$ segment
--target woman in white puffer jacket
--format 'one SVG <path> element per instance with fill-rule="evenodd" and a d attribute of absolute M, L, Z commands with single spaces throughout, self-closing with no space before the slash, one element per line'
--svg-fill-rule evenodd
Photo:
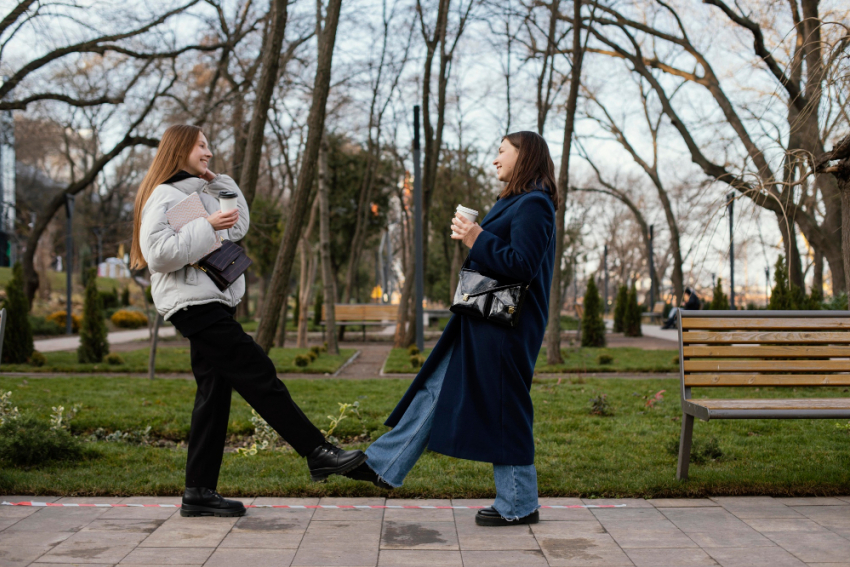
<path fill-rule="evenodd" d="M 151 273 L 153 299 L 159 313 L 190 340 L 192 369 L 198 386 L 192 415 L 186 472 L 186 487 L 181 508 L 181 516 L 242 516 L 246 510 L 240 502 L 224 499 L 216 491 L 228 424 L 232 389 L 236 390 L 307 462 L 313 480 L 322 481 L 332 474 L 342 474 L 356 468 L 367 459 L 362 451 L 345 451 L 330 444 L 293 401 L 282 381 L 278 380 L 274 364 L 234 318 L 235 308 L 245 292 L 244 276 L 222 292 L 207 275 L 193 266 L 208 253 L 219 239 L 240 240 L 249 228 L 248 204 L 235 182 L 229 176 L 213 174 L 208 167 L 212 154 L 201 128 L 187 125 L 169 127 L 164 133 L 156 155 L 136 195 L 131 264 L 136 269 L 148 267 Z M 209 216 L 193 219 L 177 231 L 168 221 L 167 212 L 191 194 L 197 194 Z M 219 194 L 225 189 L 237 194 L 237 209 L 224 214 L 220 209 Z"/>

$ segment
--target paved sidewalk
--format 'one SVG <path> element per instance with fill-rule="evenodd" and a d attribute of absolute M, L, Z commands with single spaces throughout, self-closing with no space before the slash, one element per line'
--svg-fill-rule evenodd
<path fill-rule="evenodd" d="M 76 350 L 80 343 L 79 335 L 73 335 L 48 339 L 38 340 L 34 342 L 34 349 L 43 353 L 61 351 Z M 149 329 L 143 329 L 112 332 L 108 333 L 108 341 L 111 345 L 115 344 L 132 342 L 142 340 L 146 340 L 151 336 Z M 174 326 L 165 326 L 160 328 L 159 333 L 159 337 L 174 337 L 176 333 Z M 148 344 L 138 346 L 142 348 Z"/>
<path fill-rule="evenodd" d="M 190 565 L 254 567 L 279 566 L 482 566 L 678 567 L 719 565 L 729 567 L 757 567 L 850 567 L 850 498 L 808 498 L 730 497 L 713 499 L 583 500 L 573 498 L 541 499 L 543 505 L 627 504 L 620 508 L 543 509 L 539 525 L 501 528 L 476 527 L 472 509 L 250 509 L 244 518 L 181 518 L 175 508 L 41 508 L 0 506 L 0 566 L 52 565 Z M 490 500 L 386 500 L 379 498 L 258 498 L 242 500 L 247 504 L 304 505 L 435 505 L 476 506 L 492 504 Z M 178 497 L 125 498 L 54 498 L 5 496 L 1 500 L 70 503 L 145 503 L 178 504 Z"/>

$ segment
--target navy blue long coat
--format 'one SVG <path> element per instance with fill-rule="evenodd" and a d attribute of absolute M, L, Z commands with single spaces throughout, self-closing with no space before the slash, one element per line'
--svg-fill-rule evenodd
<path fill-rule="evenodd" d="M 391 428 L 397 424 L 418 391 L 446 353 L 451 344 L 455 345 L 437 403 L 428 448 L 436 452 L 458 458 L 508 465 L 531 465 L 534 461 L 533 410 L 530 391 L 535 363 L 540 350 L 548 318 L 549 295 L 553 271 L 555 244 L 555 209 L 549 193 L 538 187 L 526 193 L 499 199 L 480 224 L 482 230 L 470 251 L 470 268 L 506 281 L 531 281 L 516 328 L 508 328 L 458 314 L 452 316 L 438 342 L 410 387 L 386 422 Z"/>

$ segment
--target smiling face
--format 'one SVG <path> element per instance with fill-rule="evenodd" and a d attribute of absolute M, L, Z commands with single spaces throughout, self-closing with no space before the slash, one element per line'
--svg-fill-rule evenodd
<path fill-rule="evenodd" d="M 207 172 L 209 161 L 212 157 L 212 153 L 209 149 L 207 140 L 203 133 L 199 133 L 197 140 L 183 167 L 185 171 L 193 175 L 200 176 Z"/>
<path fill-rule="evenodd" d="M 509 140 L 506 138 L 502 140 L 499 148 L 497 157 L 493 162 L 496 168 L 499 181 L 506 182 L 510 181 L 518 156 L 518 149 L 511 144 Z"/>

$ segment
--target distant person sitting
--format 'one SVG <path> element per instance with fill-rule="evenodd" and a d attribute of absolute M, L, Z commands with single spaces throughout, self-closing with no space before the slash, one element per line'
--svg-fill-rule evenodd
<path fill-rule="evenodd" d="M 684 290 L 685 302 L 681 309 L 684 310 L 699 310 L 701 306 L 701 303 L 696 293 L 689 287 Z M 671 329 L 676 327 L 676 315 L 678 311 L 678 307 L 673 307 L 666 322 L 661 327 L 661 329 Z"/>

